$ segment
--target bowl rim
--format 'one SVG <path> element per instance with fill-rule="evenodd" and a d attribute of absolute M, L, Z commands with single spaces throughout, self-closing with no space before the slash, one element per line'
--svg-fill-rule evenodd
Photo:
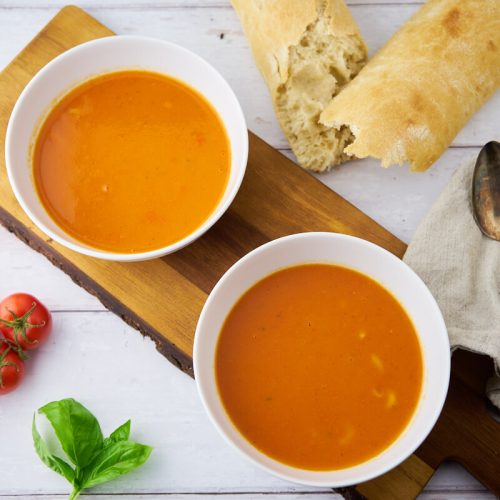
<path fill-rule="evenodd" d="M 33 223 L 43 232 L 52 239 L 65 247 L 84 255 L 105 260 L 129 262 L 149 260 L 161 257 L 179 250 L 196 240 L 212 227 L 229 208 L 240 188 L 247 168 L 249 147 L 248 130 L 246 120 L 240 103 L 234 91 L 226 80 L 217 69 L 196 53 L 182 46 L 172 42 L 152 37 L 132 35 L 112 35 L 85 42 L 66 50 L 50 61 L 37 72 L 23 89 L 16 101 L 8 121 L 5 140 L 5 156 L 6 170 L 10 185 L 18 202 Z M 230 188 L 228 183 L 219 203 L 203 223 L 181 240 L 157 249 L 143 252 L 131 253 L 102 250 L 73 241 L 68 238 L 76 240 L 57 224 L 67 239 L 57 234 L 44 224 L 32 211 L 22 195 L 15 179 L 12 159 L 15 136 L 14 130 L 20 111 L 26 106 L 25 101 L 34 88 L 39 85 L 42 79 L 62 62 L 72 58 L 77 54 L 104 45 L 125 43 L 128 41 L 161 45 L 170 50 L 177 51 L 196 61 L 209 72 L 213 73 L 224 93 L 235 102 L 231 105 L 237 120 L 245 131 L 242 135 L 242 147 L 241 158 L 231 158 L 231 169 L 235 171 L 234 185 Z M 225 128 L 226 124 L 219 114 L 217 109 L 196 86 L 185 82 L 177 77 L 173 77 L 201 93 L 204 97 L 216 111 Z M 61 98 L 86 80 L 81 80 L 53 98 Z M 108 72 L 97 72 L 94 77 Z M 44 119 L 44 114 L 37 119 Z M 141 65 L 130 65 L 136 68 Z M 110 73 L 120 70 L 109 70 Z M 231 146 L 230 138 L 228 134 L 228 140 Z M 37 131 L 36 126 L 32 133 Z M 41 206 L 46 210 L 39 199 Z"/>
<path fill-rule="evenodd" d="M 216 298 L 217 293 L 229 276 L 234 274 L 245 264 L 259 254 L 274 246 L 281 245 L 288 241 L 312 237 L 325 237 L 340 240 L 349 240 L 378 252 L 409 271 L 418 284 L 427 291 L 433 311 L 439 324 L 440 342 L 444 342 L 448 352 L 450 347 L 446 325 L 440 309 L 433 295 L 418 274 L 401 259 L 381 246 L 355 236 L 332 232 L 304 232 L 284 236 L 267 242 L 248 253 L 231 266 L 219 280 L 211 291 L 204 305 L 197 324 L 194 341 L 193 358 L 193 369 L 198 393 L 205 411 L 210 420 L 224 440 L 244 458 L 272 475 L 294 483 L 319 487 L 352 487 L 380 476 L 395 468 L 413 454 L 431 432 L 441 413 L 447 396 L 451 371 L 451 354 L 441 360 L 445 367 L 446 378 L 440 381 L 439 398 L 433 400 L 433 411 L 426 414 L 426 418 L 419 435 L 408 449 L 398 455 L 378 470 L 371 473 L 360 474 L 355 481 L 338 479 L 334 480 L 324 478 L 326 474 L 350 470 L 374 459 L 380 455 L 380 453 L 368 460 L 347 468 L 328 471 L 301 469 L 279 461 L 267 455 L 252 444 L 246 438 L 232 422 L 224 407 L 217 390 L 217 406 L 222 408 L 223 420 L 235 429 L 238 435 L 245 441 L 261 456 L 267 457 L 272 463 L 285 467 L 287 472 L 276 471 L 254 456 L 249 454 L 223 429 L 213 411 L 204 388 L 200 381 L 200 361 L 203 357 L 200 346 L 203 325 Z M 401 437 L 411 424 L 411 419 L 405 428 L 389 446 L 391 446 Z M 293 471 L 309 474 L 309 478 L 295 477 Z M 293 266 L 293 264 L 271 270 L 266 276 L 280 269 Z M 231 308 L 237 302 L 239 296 L 234 298 Z M 426 349 L 418 336 L 422 351 Z M 216 345 L 220 331 L 213 341 Z M 423 392 L 420 393 L 419 404 L 422 400 Z M 367 273 L 363 273 L 380 283 Z M 214 357 L 209 361 L 213 365 Z M 259 282 L 261 278 L 256 279 L 255 283 Z M 302 263 L 308 263 L 305 258 Z"/>

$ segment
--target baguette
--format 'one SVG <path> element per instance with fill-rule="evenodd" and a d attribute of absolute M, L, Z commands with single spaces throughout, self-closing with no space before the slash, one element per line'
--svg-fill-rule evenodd
<path fill-rule="evenodd" d="M 343 0 L 232 0 L 252 49 L 256 63 L 268 86 L 279 122 L 300 165 L 308 169 L 319 172 L 326 170 L 350 158 L 343 151 L 353 138 L 349 127 L 329 128 L 319 123 L 319 116 L 329 102 L 360 70 L 367 60 L 366 48 L 357 26 Z"/>
<path fill-rule="evenodd" d="M 500 86 L 500 0 L 429 0 L 400 30 L 361 71 L 359 75 L 326 107 L 321 116 L 321 124 L 341 131 L 350 128 L 356 139 L 346 147 L 345 153 L 361 158 L 369 156 L 380 159 L 383 167 L 409 162 L 414 171 L 424 171 L 437 160 L 468 120 Z"/>

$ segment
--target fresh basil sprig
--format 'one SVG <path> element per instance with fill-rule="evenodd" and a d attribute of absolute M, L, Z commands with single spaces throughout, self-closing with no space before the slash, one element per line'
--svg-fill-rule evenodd
<path fill-rule="evenodd" d="M 104 439 L 99 423 L 93 414 L 72 398 L 50 403 L 40 408 L 37 412 L 46 416 L 53 428 L 63 450 L 74 467 L 59 457 L 51 453 L 37 430 L 34 415 L 32 429 L 32 433 L 36 452 L 40 458 L 47 466 L 67 479 L 74 487 L 68 499 L 73 500 L 85 489 L 107 482 L 129 472 L 143 464 L 149 457 L 153 448 L 129 440 L 131 422 L 129 420 L 113 431 L 109 437 Z"/>

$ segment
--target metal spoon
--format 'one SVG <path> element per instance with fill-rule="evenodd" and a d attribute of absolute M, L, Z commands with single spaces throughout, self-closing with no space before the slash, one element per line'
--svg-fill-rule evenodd
<path fill-rule="evenodd" d="M 495 240 L 500 241 L 500 142 L 491 141 L 482 148 L 478 156 L 473 174 L 472 185 L 472 206 L 474 218 L 478 226 L 484 235 Z"/>

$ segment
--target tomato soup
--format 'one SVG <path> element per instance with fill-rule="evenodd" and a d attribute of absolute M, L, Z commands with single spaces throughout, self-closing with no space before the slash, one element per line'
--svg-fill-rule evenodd
<path fill-rule="evenodd" d="M 154 250 L 181 240 L 202 225 L 215 209 L 223 196 L 230 173 L 230 146 L 224 126 L 216 111 L 198 92 L 181 82 L 157 73 L 142 71 L 123 71 L 101 75 L 77 87 L 56 104 L 41 127 L 33 149 L 34 180 L 40 199 L 53 220 L 70 235 L 91 247 L 121 253 L 134 253 Z"/>
<path fill-rule="evenodd" d="M 353 270 L 329 264 L 306 264 L 284 269 L 268 276 L 248 290 L 231 310 L 221 330 L 216 352 L 215 369 L 219 394 L 228 415 L 244 437 L 265 454 L 285 464 L 308 470 L 335 470 L 359 464 L 375 456 L 388 447 L 403 431 L 411 419 L 419 399 L 423 376 L 423 361 L 418 338 L 412 322 L 398 301 L 383 287 L 368 277 Z"/>

